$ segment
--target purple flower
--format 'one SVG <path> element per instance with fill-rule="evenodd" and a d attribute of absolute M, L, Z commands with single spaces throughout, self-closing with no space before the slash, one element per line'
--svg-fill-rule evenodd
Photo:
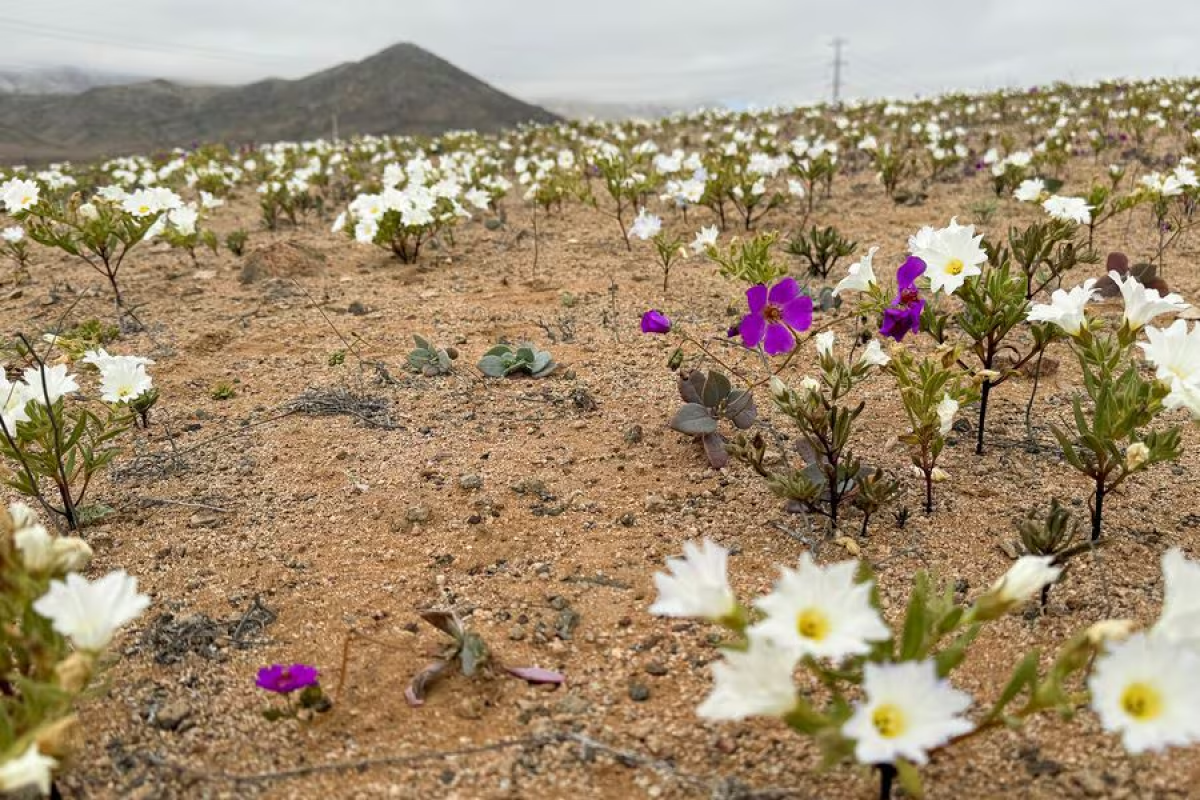
<path fill-rule="evenodd" d="M 920 319 L 924 304 L 915 285 L 915 281 L 924 273 L 926 266 L 922 260 L 911 255 L 897 271 L 898 294 L 891 306 L 884 310 L 880 328 L 881 335 L 899 341 L 910 332 L 919 331 Z"/>
<path fill-rule="evenodd" d="M 746 291 L 749 313 L 740 321 L 739 330 L 746 348 L 755 348 L 761 344 L 768 355 L 775 355 L 791 351 L 796 346 L 794 331 L 804 331 L 812 325 L 812 298 L 802 294 L 796 281 L 788 276 L 769 289 L 763 284 L 752 286 Z"/>
<path fill-rule="evenodd" d="M 672 325 L 671 320 L 663 313 L 655 309 L 651 309 L 644 313 L 641 322 L 641 329 L 643 333 L 656 334 L 664 334 L 670 332 Z"/>
<path fill-rule="evenodd" d="M 259 688 L 275 693 L 286 694 L 318 684 L 319 671 L 315 667 L 298 663 L 290 665 L 275 664 L 270 666 L 261 668 L 258 672 L 256 684 Z"/>

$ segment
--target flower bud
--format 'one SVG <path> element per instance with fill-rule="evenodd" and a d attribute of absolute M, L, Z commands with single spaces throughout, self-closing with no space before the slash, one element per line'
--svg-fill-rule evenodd
<path fill-rule="evenodd" d="M 93 669 L 93 657 L 84 651 L 76 651 L 55 666 L 55 673 L 60 687 L 66 691 L 75 694 L 83 691 L 87 686 L 91 678 Z"/>
<path fill-rule="evenodd" d="M 1043 589 L 1058 579 L 1063 568 L 1052 565 L 1053 556 L 1023 556 L 976 602 L 976 619 L 983 621 L 995 619 L 1023 605 Z"/>
<path fill-rule="evenodd" d="M 40 753 L 60 760 L 64 759 L 73 752 L 80 739 L 81 728 L 78 716 L 73 714 L 57 720 L 41 728 L 34 736 Z"/>
<path fill-rule="evenodd" d="M 13 540 L 16 547 L 20 552 L 22 564 L 30 573 L 43 573 L 49 571 L 54 563 L 54 540 L 43 525 L 33 525 L 26 527 L 20 528 L 13 534 Z"/>
<path fill-rule="evenodd" d="M 56 571 L 62 573 L 83 571 L 90 563 L 94 552 L 85 541 L 78 537 L 64 537 L 55 540 L 52 545 L 53 564 Z"/>
<path fill-rule="evenodd" d="M 806 393 L 815 393 L 820 391 L 820 383 L 815 379 L 806 376 L 802 379 L 801 384 L 802 389 L 804 389 Z"/>
<path fill-rule="evenodd" d="M 1131 472 L 1136 470 L 1142 466 L 1148 459 L 1150 455 L 1149 449 L 1143 442 L 1135 442 L 1127 447 L 1125 454 L 1126 469 Z"/>
<path fill-rule="evenodd" d="M 1086 630 L 1085 635 L 1088 641 L 1095 647 L 1109 641 L 1119 641 L 1127 638 L 1132 632 L 1134 625 L 1133 620 L 1123 619 L 1109 619 L 1095 623 Z"/>
<path fill-rule="evenodd" d="M 769 381 L 769 386 L 772 396 L 779 401 L 784 401 L 788 396 L 789 390 L 786 384 L 777 376 L 772 375 Z"/>
<path fill-rule="evenodd" d="M 18 530 L 38 524 L 37 514 L 31 507 L 24 503 L 18 502 L 14 502 L 8 506 L 8 513 L 11 519 L 13 531 Z"/>

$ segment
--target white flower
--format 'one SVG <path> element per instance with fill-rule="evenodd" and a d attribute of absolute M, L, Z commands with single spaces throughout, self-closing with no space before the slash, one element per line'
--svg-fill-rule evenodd
<path fill-rule="evenodd" d="M 653 577 L 660 596 L 650 608 L 652 614 L 674 617 L 695 617 L 716 620 L 732 615 L 738 606 L 726 575 L 728 550 L 706 538 L 700 545 L 690 541 L 684 543 L 684 558 L 667 558 L 667 565 L 672 574 L 659 572 Z"/>
<path fill-rule="evenodd" d="M 1161 637 L 1136 634 L 1125 641 L 1111 646 L 1108 651 L 1097 659 L 1088 682 L 1092 706 L 1106 731 L 1121 734 L 1125 749 L 1134 754 L 1150 751 L 1160 751 L 1170 746 L 1185 746 L 1200 740 L 1200 682 L 1195 678 L 1200 672 L 1200 656 Z"/>
<path fill-rule="evenodd" d="M 225 201 L 222 199 L 202 190 L 200 193 L 200 204 L 202 208 L 211 210 L 225 205 Z"/>
<path fill-rule="evenodd" d="M 863 258 L 849 266 L 847 276 L 840 281 L 832 291 L 835 296 L 844 291 L 866 291 L 877 282 L 873 271 L 872 258 L 879 248 L 872 246 Z"/>
<path fill-rule="evenodd" d="M 802 182 L 793 178 L 789 178 L 787 182 L 789 195 L 798 198 L 804 198 L 806 194 L 806 188 Z"/>
<path fill-rule="evenodd" d="M 61 364 L 42 368 L 32 367 L 24 369 L 23 379 L 29 388 L 29 397 L 44 406 L 48 400 L 51 405 L 65 395 L 78 391 L 79 387 L 73 375 L 68 374 L 66 365 Z"/>
<path fill-rule="evenodd" d="M 1148 342 L 1139 342 L 1138 346 L 1142 348 L 1148 361 L 1156 367 L 1156 376 L 1159 380 L 1193 382 L 1200 380 L 1200 324 L 1196 325 L 1189 332 L 1187 324 L 1184 320 L 1177 320 L 1164 330 L 1149 325 L 1145 329 Z"/>
<path fill-rule="evenodd" d="M 28 421 L 29 417 L 26 410 L 30 398 L 30 386 L 22 382 L 9 382 L 0 366 L 0 415 L 3 419 L 4 426 L 10 435 L 15 435 L 17 423 Z"/>
<path fill-rule="evenodd" d="M 806 376 L 801 379 L 800 384 L 802 390 L 807 394 L 809 394 L 820 391 L 821 385 L 817 380 L 809 376 Z"/>
<path fill-rule="evenodd" d="M 795 655 L 766 638 L 751 635 L 746 651 L 727 650 L 723 659 L 713 664 L 714 688 L 697 710 L 698 715 L 706 719 L 721 720 L 738 720 L 753 716 L 781 716 L 792 710 L 797 702 L 793 675 L 795 664 Z"/>
<path fill-rule="evenodd" d="M 359 220 L 355 226 L 354 235 L 357 242 L 364 244 L 369 244 L 373 242 L 378 232 L 379 228 L 378 219 L 368 217 Z"/>
<path fill-rule="evenodd" d="M 1031 322 L 1048 322 L 1056 325 L 1066 333 L 1074 337 L 1087 322 L 1084 310 L 1088 302 L 1094 298 L 1096 279 L 1088 279 L 1080 286 L 1075 287 L 1069 291 L 1058 289 L 1052 292 L 1050 304 L 1033 304 L 1026 318 Z"/>
<path fill-rule="evenodd" d="M 53 580 L 47 592 L 32 605 L 35 611 L 52 622 L 55 631 L 70 638 L 75 647 L 82 650 L 99 651 L 107 647 L 117 629 L 140 615 L 149 605 L 149 597 L 137 593 L 137 580 L 120 569 L 92 582 L 73 572 L 67 575 L 65 581 Z"/>
<path fill-rule="evenodd" d="M 1179 313 L 1191 307 L 1178 293 L 1171 293 L 1162 297 L 1156 289 L 1144 287 L 1133 275 L 1123 278 L 1117 271 L 1109 271 L 1109 277 L 1120 289 L 1124 302 L 1124 319 L 1133 331 L 1137 331 L 1157 316 L 1168 313 Z"/>
<path fill-rule="evenodd" d="M 141 218 L 162 212 L 157 196 L 152 190 L 140 189 L 123 197 L 121 204 L 124 211 L 136 217 Z"/>
<path fill-rule="evenodd" d="M 1152 629 L 1153 635 L 1175 643 L 1187 645 L 1200 653 L 1200 562 L 1188 560 L 1178 548 L 1172 548 L 1163 555 L 1161 562 L 1165 585 L 1163 604 L 1159 620 Z"/>
<path fill-rule="evenodd" d="M 0 766 L 0 790 L 6 793 L 28 788 L 35 787 L 43 795 L 49 795 L 51 790 L 52 772 L 58 765 L 57 759 L 42 755 L 36 742 L 32 742 L 21 756 L 9 760 Z"/>
<path fill-rule="evenodd" d="M 184 206 L 171 210 L 168 214 L 168 221 L 179 233 L 185 236 L 189 236 L 196 232 L 196 226 L 199 216 L 198 210 L 191 206 Z"/>
<path fill-rule="evenodd" d="M 987 253 L 981 248 L 982 235 L 976 236 L 973 225 L 961 226 L 953 217 L 949 226 L 925 235 L 925 228 L 914 238 L 918 246 L 911 253 L 926 263 L 925 275 L 929 277 L 931 292 L 943 291 L 952 294 L 970 277 L 981 274 L 980 265 L 987 261 Z"/>
<path fill-rule="evenodd" d="M 797 657 L 807 655 L 839 661 L 846 657 L 868 653 L 871 642 L 886 640 L 891 634 L 877 611 L 870 603 L 871 582 L 855 583 L 858 562 L 846 561 L 823 567 L 816 565 L 808 553 L 803 553 L 798 570 L 784 568 L 771 593 L 755 601 L 755 605 L 767 616 L 748 630 L 769 639 L 792 651 Z"/>
<path fill-rule="evenodd" d="M 16 213 L 28 210 L 38 203 L 41 189 L 35 181 L 13 178 L 0 185 L 0 199 L 10 213 Z"/>
<path fill-rule="evenodd" d="M 823 358 L 832 354 L 832 351 L 835 339 L 835 332 L 828 330 L 816 334 L 815 341 L 817 351 L 819 356 Z"/>
<path fill-rule="evenodd" d="M 990 619 L 995 618 L 1023 605 L 1049 585 L 1055 582 L 1061 576 L 1062 568 L 1052 564 L 1054 556 L 1034 556 L 1026 555 L 1018 559 L 1001 578 L 997 580 L 983 597 L 977 603 L 980 618 Z"/>
<path fill-rule="evenodd" d="M 959 402 L 945 393 L 942 399 L 938 404 L 936 410 L 939 420 L 939 432 L 943 436 L 949 433 L 952 428 L 955 416 L 959 408 Z"/>
<path fill-rule="evenodd" d="M 152 359 L 138 356 L 115 356 L 108 353 L 105 348 L 101 347 L 94 350 L 85 351 L 82 362 L 94 366 L 102 371 L 107 363 L 125 362 L 145 366 L 151 365 L 155 363 Z"/>
<path fill-rule="evenodd" d="M 22 227 L 18 226 L 10 226 L 0 231 L 0 238 L 7 242 L 12 243 L 20 242 L 24 237 L 24 231 Z"/>
<path fill-rule="evenodd" d="M 867 345 L 863 353 L 860 358 L 860 363 L 864 363 L 870 366 L 885 366 L 889 363 L 891 359 L 889 355 L 883 351 L 881 344 L 878 340 L 872 339 Z"/>
<path fill-rule="evenodd" d="M 715 246 L 719 236 L 719 230 L 715 225 L 703 227 L 696 235 L 690 246 L 693 253 L 698 254 L 705 252 L 709 246 Z"/>
<path fill-rule="evenodd" d="M 331 228 L 331 232 L 336 233 L 340 233 L 344 230 L 347 218 L 347 213 L 343 210 L 336 218 Z"/>
<path fill-rule="evenodd" d="M 1091 220 L 1090 208 L 1085 199 L 1076 197 L 1065 197 L 1057 195 L 1052 195 L 1043 202 L 1042 206 L 1049 216 L 1056 220 L 1074 222 L 1080 224 L 1089 224 Z"/>
<path fill-rule="evenodd" d="M 1038 202 L 1046 191 L 1044 181 L 1038 178 L 1024 180 L 1013 193 L 1014 198 L 1021 202 Z"/>
<path fill-rule="evenodd" d="M 152 388 L 153 382 L 140 358 L 136 357 L 119 357 L 110 358 L 99 366 L 101 374 L 101 400 L 110 403 L 128 403 L 140 397 Z"/>
<path fill-rule="evenodd" d="M 842 728 L 842 733 L 855 741 L 855 757 L 862 764 L 890 764 L 901 758 L 920 765 L 927 762 L 929 751 L 973 730 L 975 725 L 961 716 L 972 704 L 971 696 L 952 687 L 947 680 L 939 680 L 934 661 L 882 664 L 868 663 L 864 665 L 863 688 L 867 696 Z"/>
<path fill-rule="evenodd" d="M 473 188 L 464 193 L 464 199 L 475 208 L 480 210 L 484 210 L 488 209 L 491 203 L 491 195 L 487 192 L 478 188 Z"/>
<path fill-rule="evenodd" d="M 641 208 L 638 215 L 628 230 L 630 234 L 640 239 L 645 240 L 651 239 L 660 232 L 662 224 L 660 218 L 648 213 L 645 208 Z"/>

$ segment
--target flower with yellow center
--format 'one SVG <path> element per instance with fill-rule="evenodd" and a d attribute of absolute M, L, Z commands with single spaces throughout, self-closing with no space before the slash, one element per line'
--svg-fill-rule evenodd
<path fill-rule="evenodd" d="M 797 570 L 785 568 L 771 593 L 757 600 L 754 604 L 767 616 L 749 629 L 752 634 L 770 639 L 794 654 L 795 658 L 809 656 L 839 661 L 847 657 L 869 653 L 870 643 L 888 639 L 891 633 L 870 601 L 872 582 L 855 582 L 859 564 L 854 561 L 846 561 L 823 567 L 816 565 L 809 554 L 804 553 Z"/>
<path fill-rule="evenodd" d="M 947 227 L 938 230 L 924 229 L 909 240 L 911 254 L 924 262 L 927 268 L 924 274 L 929 278 L 931 292 L 943 291 L 951 295 L 961 287 L 967 278 L 981 274 L 981 265 L 987 262 L 987 255 L 981 246 L 982 235 L 976 235 L 973 225 L 961 226 L 954 217 Z"/>
<path fill-rule="evenodd" d="M 863 687 L 866 697 L 842 728 L 843 735 L 855 741 L 855 756 L 863 764 L 892 764 L 898 757 L 921 765 L 928 760 L 928 752 L 974 729 L 974 724 L 961 716 L 972 704 L 971 696 L 952 687 L 948 681 L 939 678 L 933 660 L 889 664 L 868 663 L 864 667 Z"/>
<path fill-rule="evenodd" d="M 1186 746 L 1200 741 L 1200 682 L 1195 681 L 1200 672 L 1200 657 L 1189 647 L 1171 641 L 1163 635 L 1139 633 L 1122 642 L 1113 644 L 1097 660 L 1088 682 L 1092 708 L 1098 715 L 1105 730 L 1120 734 L 1126 750 L 1134 754 L 1150 751 L 1160 751 L 1170 746 Z"/>

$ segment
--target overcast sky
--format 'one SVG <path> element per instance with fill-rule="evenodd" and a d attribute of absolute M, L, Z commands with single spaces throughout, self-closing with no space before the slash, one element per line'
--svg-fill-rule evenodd
<path fill-rule="evenodd" d="M 534 100 L 548 97 L 623 102 L 726 101 L 736 103 L 800 102 L 829 96 L 834 36 L 845 38 L 844 96 L 909 95 L 951 88 L 980 88 L 1105 77 L 1200 74 L 1200 0 L 847 0 L 247 0 L 40 0 L 0 3 L 0 69 L 69 65 L 117 72 L 226 83 L 244 82 L 271 76 L 296 78 L 341 62 L 358 60 L 400 40 L 419 44 L 506 91 Z"/>

